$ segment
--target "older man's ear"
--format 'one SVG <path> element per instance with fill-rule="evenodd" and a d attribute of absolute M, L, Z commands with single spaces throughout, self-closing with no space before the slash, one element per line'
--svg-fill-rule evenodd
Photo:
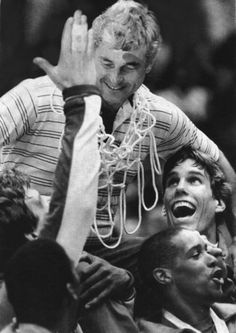
<path fill-rule="evenodd" d="M 157 55 L 160 48 L 160 45 L 161 43 L 157 41 L 156 41 L 152 43 L 152 47 L 150 51 L 150 53 L 148 59 L 148 63 L 145 71 L 147 75 L 150 72 L 154 63 L 157 59 Z"/>

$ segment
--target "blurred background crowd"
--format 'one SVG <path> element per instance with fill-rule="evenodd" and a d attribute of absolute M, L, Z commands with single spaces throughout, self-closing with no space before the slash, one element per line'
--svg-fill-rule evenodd
<path fill-rule="evenodd" d="M 159 20 L 163 41 L 153 69 L 147 78 L 145 83 L 151 90 L 173 102 L 178 106 L 211 138 L 216 142 L 236 170 L 236 18 L 235 0 L 146 0 L 148 7 L 156 13 Z M 0 96 L 24 79 L 30 77 L 36 77 L 44 74 L 31 61 L 36 56 L 42 56 L 55 65 L 58 58 L 62 30 L 65 21 L 76 9 L 80 9 L 87 15 L 90 24 L 95 17 L 115 1 L 107 0 L 100 1 L 94 0 L 0 0 L 1 7 L 0 14 L 0 71 L 1 75 L 0 86 Z M 129 191 L 129 217 L 135 219 L 136 201 L 131 187 Z M 152 213 L 156 217 L 156 211 L 145 216 L 146 219 L 152 219 Z M 153 201 L 149 189 L 146 201 Z M 148 223 L 150 229 L 152 224 Z"/>

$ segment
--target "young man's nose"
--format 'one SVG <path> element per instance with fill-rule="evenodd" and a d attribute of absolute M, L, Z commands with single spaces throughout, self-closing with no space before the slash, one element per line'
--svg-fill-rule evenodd
<path fill-rule="evenodd" d="M 176 191 L 179 192 L 185 191 L 186 189 L 186 183 L 184 179 L 180 179 L 176 187 Z"/>

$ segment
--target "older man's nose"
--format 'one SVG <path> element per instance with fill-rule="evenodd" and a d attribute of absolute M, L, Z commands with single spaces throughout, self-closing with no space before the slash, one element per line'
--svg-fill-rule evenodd
<path fill-rule="evenodd" d="M 110 72 L 110 77 L 109 75 L 110 81 L 110 82 L 113 88 L 115 88 L 120 87 L 118 86 L 122 83 L 123 79 L 122 75 L 116 70 L 114 70 Z"/>

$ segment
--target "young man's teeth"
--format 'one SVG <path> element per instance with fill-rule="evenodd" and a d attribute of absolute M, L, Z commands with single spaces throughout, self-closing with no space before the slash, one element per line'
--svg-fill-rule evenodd
<path fill-rule="evenodd" d="M 188 202 L 184 201 L 180 201 L 182 202 L 178 202 L 174 204 L 174 209 L 181 207 L 184 207 L 182 206 L 187 207 L 191 209 L 194 209 L 194 206 Z"/>

